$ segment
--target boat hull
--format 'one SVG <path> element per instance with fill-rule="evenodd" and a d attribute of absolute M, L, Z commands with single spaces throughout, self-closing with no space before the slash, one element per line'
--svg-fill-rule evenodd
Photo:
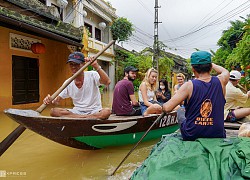
<path fill-rule="evenodd" d="M 137 143 L 144 134 L 146 132 L 140 132 L 136 133 L 130 133 L 124 134 L 110 135 L 92 136 L 88 136 L 74 137 L 76 140 L 84 143 L 97 148 L 102 148 L 112 146 L 120 146 L 128 144 L 133 144 Z M 167 127 L 153 130 L 149 131 L 149 132 L 142 141 L 142 142 L 151 140 L 156 139 L 160 137 L 165 134 L 169 134 L 174 132 L 179 128 L 178 125 L 173 125 Z"/>
<path fill-rule="evenodd" d="M 108 120 L 90 119 L 70 118 L 54 117 L 42 116 L 37 112 L 30 110 L 25 110 L 9 109 L 4 112 L 14 120 L 25 127 L 49 139 L 61 144 L 75 148 L 90 150 L 113 146 L 118 146 L 137 143 L 144 134 L 158 117 L 158 115 L 140 116 L 119 116 L 111 115 Z M 160 138 L 162 135 L 172 133 L 178 129 L 178 123 L 176 117 L 176 112 L 173 112 L 166 115 L 158 121 L 152 129 L 144 139 L 144 141 Z"/>

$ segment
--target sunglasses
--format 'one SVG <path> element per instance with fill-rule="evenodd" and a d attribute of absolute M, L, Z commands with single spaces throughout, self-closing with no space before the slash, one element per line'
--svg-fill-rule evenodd
<path fill-rule="evenodd" d="M 69 63 L 70 67 L 76 67 L 81 65 L 77 63 L 71 63 L 73 62 Z"/>

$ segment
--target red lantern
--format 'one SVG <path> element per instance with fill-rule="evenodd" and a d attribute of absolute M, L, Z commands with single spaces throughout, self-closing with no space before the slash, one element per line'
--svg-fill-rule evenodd
<path fill-rule="evenodd" d="M 38 43 L 33 43 L 31 46 L 31 51 L 35 54 L 41 54 L 45 53 L 45 45 L 41 43 L 40 43 L 36 42 Z"/>

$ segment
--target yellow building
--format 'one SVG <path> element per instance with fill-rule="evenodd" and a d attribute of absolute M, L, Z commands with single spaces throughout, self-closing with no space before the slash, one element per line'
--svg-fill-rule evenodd
<path fill-rule="evenodd" d="M 68 24 L 62 22 L 51 14 L 48 7 L 42 5 L 36 1 L 29 0 L 24 1 L 20 0 L 19 1 L 5 2 L 0 4 L 0 20 L 1 24 L 0 29 L 0 103 L 1 101 L 0 109 L 1 111 L 7 108 L 18 108 L 22 109 L 36 107 L 40 106 L 44 97 L 49 93 L 52 94 L 60 87 L 65 80 L 71 76 L 66 65 L 66 61 L 71 49 L 68 47 L 82 47 L 82 29 L 76 28 Z M 45 52 L 40 54 L 38 53 L 44 51 L 45 47 Z M 36 7 L 36 9 L 31 8 Z"/>
<path fill-rule="evenodd" d="M 115 14 L 115 9 L 113 8 L 103 0 L 83 1 L 79 2 L 74 0 L 4 0 L 0 2 L 0 85 L 0 109 L 1 111 L 7 108 L 15 108 L 22 109 L 31 108 L 33 109 L 41 105 L 44 98 L 47 94 L 53 94 L 63 83 L 67 79 L 71 76 L 66 62 L 69 54 L 73 51 L 82 51 L 87 56 L 93 56 L 107 44 L 112 38 L 109 27 L 117 16 Z M 114 81 L 115 69 L 113 64 L 114 52 L 113 47 L 111 47 L 97 59 L 99 63 L 109 76 L 112 82 L 108 89 L 113 89 L 115 80 Z M 71 105 L 71 100 L 66 100 L 61 105 Z M 84 28 L 89 30 L 83 37 Z"/>

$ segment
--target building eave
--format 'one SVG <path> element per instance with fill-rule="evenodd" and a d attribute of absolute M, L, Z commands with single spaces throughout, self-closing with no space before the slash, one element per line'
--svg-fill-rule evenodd
<path fill-rule="evenodd" d="M 85 8 L 86 8 L 95 14 L 96 14 L 106 20 L 106 21 L 111 23 L 112 21 L 113 23 L 113 19 L 115 19 L 119 17 L 114 13 L 112 13 L 106 9 L 97 4 L 93 1 L 88 2 L 90 1 L 85 2 L 85 0 L 83 3 Z"/>
<path fill-rule="evenodd" d="M 27 30 L 37 34 L 38 35 L 43 35 L 43 36 L 52 38 L 56 40 L 66 42 L 71 42 L 68 44 L 77 44 L 77 46 L 83 46 L 79 44 L 82 40 L 82 30 L 78 28 L 76 28 L 69 24 L 61 22 L 57 22 L 59 23 L 55 25 L 53 24 L 49 24 L 30 17 L 25 15 L 19 14 L 18 12 L 9 10 L 9 9 L 2 7 L 0 7 L 0 18 L 1 16 L 0 22 L 2 22 L 5 24 L 9 24 L 13 26 L 18 28 L 23 31 Z"/>
<path fill-rule="evenodd" d="M 13 26 L 13 28 L 15 28 L 21 31 L 27 31 L 31 32 L 36 35 L 42 37 L 50 38 L 57 41 L 62 42 L 67 44 L 76 46 L 81 47 L 84 45 L 81 42 L 67 38 L 57 34 L 51 32 L 41 28 L 33 26 L 24 22 L 21 22 L 12 18 L 5 16 L 1 14 L 0 15 L 0 22 L 6 24 Z"/>
<path fill-rule="evenodd" d="M 44 5 L 40 5 L 34 1 L 30 0 L 4 0 L 6 1 L 20 7 L 29 11 L 35 12 L 35 13 L 45 17 L 56 21 L 60 21 L 60 19 L 56 17 L 52 14 L 50 12 L 50 7 Z"/>

